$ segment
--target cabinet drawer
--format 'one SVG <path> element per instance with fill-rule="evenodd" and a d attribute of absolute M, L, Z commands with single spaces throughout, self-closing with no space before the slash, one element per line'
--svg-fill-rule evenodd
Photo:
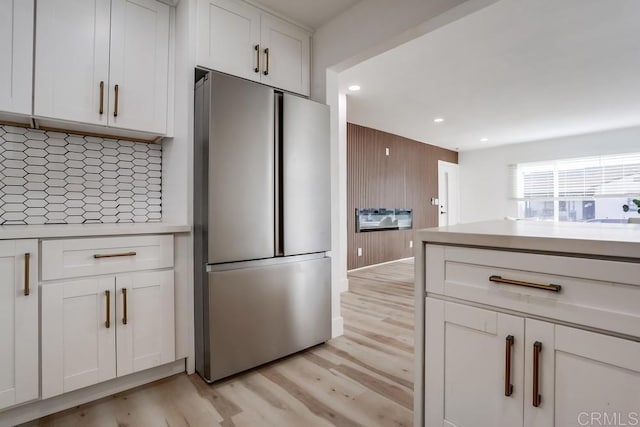
<path fill-rule="evenodd" d="M 42 280 L 52 280 L 106 274 L 173 267 L 173 235 L 151 235 L 149 236 L 139 236 L 46 240 L 42 242 Z"/>
<path fill-rule="evenodd" d="M 513 310 L 633 336 L 640 336 L 640 309 L 637 303 L 640 299 L 640 263 L 589 259 L 563 256 L 520 253 L 495 250 L 428 245 L 426 255 L 429 268 L 426 273 L 426 292 Z M 550 285 L 560 286 L 556 292 Z M 533 286 L 542 285 L 542 289 Z M 506 283 L 499 279 L 506 279 Z"/>

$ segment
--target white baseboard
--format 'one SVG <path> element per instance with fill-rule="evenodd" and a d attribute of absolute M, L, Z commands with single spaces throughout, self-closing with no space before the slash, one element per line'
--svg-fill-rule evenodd
<path fill-rule="evenodd" d="M 332 320 L 332 338 L 335 338 L 344 334 L 344 320 L 342 316 L 337 316 L 339 317 L 334 317 Z"/>
<path fill-rule="evenodd" d="M 40 401 L 34 401 L 5 411 L 0 413 L 0 427 L 9 427 L 30 421 L 76 406 L 96 400 L 167 377 L 180 373 L 185 371 L 185 360 L 181 359 L 174 362 L 161 366 L 118 378 Z"/>
<path fill-rule="evenodd" d="M 362 267 L 354 269 L 348 270 L 347 273 L 353 272 L 370 268 L 398 262 L 403 261 L 411 260 L 415 258 L 413 257 L 408 257 L 406 258 L 398 259 L 380 263 L 376 264 L 369 265 Z"/>

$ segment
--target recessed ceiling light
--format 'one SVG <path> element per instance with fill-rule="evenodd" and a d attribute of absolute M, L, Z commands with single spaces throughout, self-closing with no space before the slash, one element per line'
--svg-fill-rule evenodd
<path fill-rule="evenodd" d="M 351 91 L 356 92 L 354 91 L 358 91 L 362 88 L 358 85 L 352 85 L 348 87 L 348 90 Z"/>
<path fill-rule="evenodd" d="M 437 118 L 435 118 L 434 121 L 436 123 L 440 123 L 444 121 L 444 119 L 439 117 Z"/>
<path fill-rule="evenodd" d="M 488 138 L 484 137 L 486 138 L 481 138 L 480 141 L 483 142 L 487 142 L 488 140 Z"/>

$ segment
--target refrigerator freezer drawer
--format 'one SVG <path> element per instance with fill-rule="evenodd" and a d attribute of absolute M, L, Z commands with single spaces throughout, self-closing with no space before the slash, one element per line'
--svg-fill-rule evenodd
<path fill-rule="evenodd" d="M 312 260 L 278 264 L 253 268 L 212 272 L 208 273 L 209 299 L 209 349 L 205 349 L 204 372 L 200 373 L 209 381 L 214 381 L 282 357 L 328 340 L 331 335 L 331 302 L 330 279 L 331 262 L 329 257 Z"/>

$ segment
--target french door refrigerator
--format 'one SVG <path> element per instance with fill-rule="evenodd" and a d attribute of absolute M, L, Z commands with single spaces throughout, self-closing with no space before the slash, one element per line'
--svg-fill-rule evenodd
<path fill-rule="evenodd" d="M 331 336 L 331 263 L 327 253 L 330 249 L 329 113 L 327 106 L 262 85 L 219 73 L 210 72 L 197 82 L 195 97 L 194 208 L 196 352 L 196 371 L 209 383 L 326 341 Z"/>

